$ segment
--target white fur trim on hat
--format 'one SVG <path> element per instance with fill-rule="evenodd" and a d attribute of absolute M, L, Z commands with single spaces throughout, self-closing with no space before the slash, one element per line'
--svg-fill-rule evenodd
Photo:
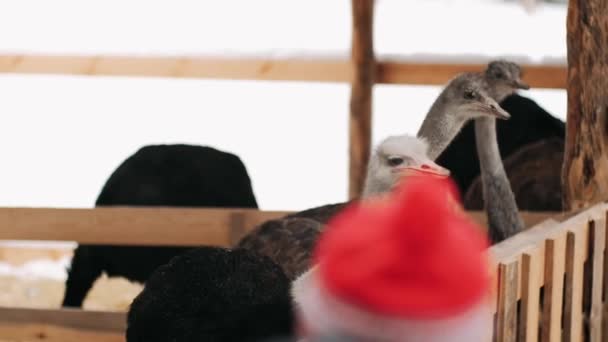
<path fill-rule="evenodd" d="M 493 313 L 488 302 L 484 300 L 467 311 L 453 318 L 437 320 L 422 320 L 388 317 L 368 312 L 348 304 L 329 294 L 321 285 L 316 276 L 315 267 L 295 280 L 292 286 L 292 295 L 296 304 L 297 314 L 299 318 L 306 327 L 307 333 L 315 335 L 320 334 L 343 333 L 370 339 L 375 341 L 434 342 L 487 341 L 491 338 L 492 331 Z"/>

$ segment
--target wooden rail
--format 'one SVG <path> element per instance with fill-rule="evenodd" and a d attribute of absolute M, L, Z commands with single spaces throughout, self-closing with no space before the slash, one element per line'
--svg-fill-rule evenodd
<path fill-rule="evenodd" d="M 31 240 L 74 241 L 91 244 L 146 245 L 207 245 L 230 246 L 245 233 L 259 224 L 268 220 L 284 216 L 289 212 L 273 211 L 262 211 L 251 209 L 203 209 L 116 207 L 112 208 L 74 209 L 34 208 L 0 208 L 0 240 Z M 524 221 L 530 226 L 557 214 L 550 212 L 523 212 Z M 469 212 L 481 225 L 486 226 L 486 216 L 484 212 Z"/>
<path fill-rule="evenodd" d="M 261 211 L 249 209 L 203 209 L 115 207 L 111 208 L 79 209 L 27 208 L 0 208 L 0 240 L 35 240 L 72 241 L 93 244 L 140 245 L 207 245 L 230 246 L 235 238 L 242 236 L 246 231 L 267 220 L 284 216 L 286 212 Z"/>
<path fill-rule="evenodd" d="M 224 79 L 322 82 L 351 82 L 353 75 L 351 62 L 345 59 L 315 58 L 272 59 L 262 58 L 172 57 L 114 56 L 79 56 L 27 55 L 0 55 L 0 73 L 35 74 L 60 74 L 98 76 L 121 76 Z M 393 60 L 378 60 L 376 68 L 375 84 L 386 84 L 442 85 L 458 73 L 468 71 L 481 71 L 487 66 L 482 63 L 471 64 L 459 63 L 436 63 L 412 62 Z M 565 66 L 537 65 L 523 65 L 525 73 L 524 78 L 533 88 L 554 88 L 565 89 L 567 76 Z"/>
<path fill-rule="evenodd" d="M 46 309 L 0 308 L 0 341 L 12 340 L 17 341 L 80 342 L 84 341 L 101 342 L 125 342 L 124 332 L 126 328 L 126 316 L 124 312 L 100 312 L 71 309 L 50 310 Z"/>

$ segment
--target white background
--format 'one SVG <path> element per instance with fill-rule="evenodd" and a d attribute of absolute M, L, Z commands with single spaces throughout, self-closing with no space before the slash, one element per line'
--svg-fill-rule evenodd
<path fill-rule="evenodd" d="M 162 143 L 186 143 L 208 145 L 239 155 L 247 166 L 260 207 L 265 210 L 298 210 L 317 205 L 345 200 L 347 193 L 347 122 L 349 87 L 345 84 L 323 84 L 284 82 L 229 81 L 18 75 L 0 75 L 0 206 L 91 207 L 107 177 L 126 158 L 143 145 Z M 207 55 L 258 55 L 279 57 L 310 55 L 348 56 L 350 41 L 350 0 L 263 0 L 67 1 L 0 0 L 0 50 L 4 53 L 31 53 Z M 505 56 L 533 63 L 544 61 L 564 64 L 566 52 L 565 30 L 566 8 L 562 5 L 543 5 L 529 14 L 518 3 L 488 0 L 377 0 L 375 36 L 376 51 L 379 56 L 399 56 L 424 60 L 448 58 L 470 61 Z M 375 90 L 373 140 L 375 144 L 388 134 L 415 133 L 440 88 L 436 87 L 377 86 Z M 564 90 L 535 90 L 524 93 L 559 118 L 566 119 L 566 98 Z"/>

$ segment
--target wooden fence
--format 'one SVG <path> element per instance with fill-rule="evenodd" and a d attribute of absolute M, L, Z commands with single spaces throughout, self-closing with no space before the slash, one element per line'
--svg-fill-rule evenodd
<path fill-rule="evenodd" d="M 608 275 L 605 271 L 606 221 L 607 204 L 600 204 L 576 214 L 562 215 L 555 213 L 522 213 L 529 229 L 491 248 L 497 282 L 495 296 L 496 309 L 495 341 L 558 341 L 562 333 L 566 341 L 601 341 L 603 313 L 606 309 L 604 289 Z M 287 212 L 268 212 L 246 209 L 105 208 L 87 209 L 46 209 L 0 208 L 0 240 L 64 240 L 92 243 L 147 245 L 213 245 L 230 246 L 252 227 L 268 219 L 282 216 Z M 125 312 L 99 312 L 68 309 L 44 309 L 0 308 L 0 340 L 37 341 L 124 341 Z M 480 224 L 485 225 L 485 214 L 481 212 L 469 212 Z M 173 227 L 170 233 L 165 230 L 167 226 Z M 583 333 L 592 338 L 583 340 Z"/>
<path fill-rule="evenodd" d="M 606 269 L 606 217 L 608 205 L 601 203 L 561 222 L 555 219 L 549 219 L 491 248 L 491 253 L 497 263 L 493 266 L 497 275 L 495 341 L 604 341 L 602 334 L 608 337 L 608 330 L 605 322 L 608 305 L 604 294 L 608 283 L 608 273 Z"/>
<path fill-rule="evenodd" d="M 497 276 L 495 298 L 496 308 L 495 341 L 560 341 L 562 333 L 565 341 L 583 341 L 583 333 L 591 341 L 601 341 L 606 306 L 604 288 L 608 281 L 605 263 L 606 243 L 606 204 L 600 204 L 571 217 L 548 213 L 523 213 L 525 223 L 533 228 L 490 248 L 495 261 L 492 266 Z M 371 116 L 371 86 L 376 83 L 393 84 L 442 84 L 459 72 L 483 70 L 484 64 L 440 63 L 422 63 L 374 59 L 371 37 L 373 9 L 372 5 L 363 8 L 353 7 L 354 40 L 351 60 L 317 58 L 277 60 L 257 58 L 223 59 L 213 58 L 101 56 L 0 55 L 0 73 L 51 74 L 268 80 L 334 82 L 350 82 L 359 90 L 351 95 L 350 151 L 351 163 L 351 197 L 358 193 L 370 148 Z M 0 208 L 0 240 L 65 240 L 86 243 L 143 245 L 209 245 L 230 246 L 250 228 L 263 221 L 284 215 L 284 212 L 264 212 L 255 210 L 138 208 L 49 209 Z M 0 308 L 0 340 L 69 342 L 74 341 L 124 341 L 125 314 L 121 312 L 98 312 L 62 309 L 48 309 Z M 566 68 L 562 66 L 524 65 L 525 79 L 534 88 L 567 88 Z M 485 225 L 485 214 L 471 213 L 480 224 Z M 351 105 L 359 101 L 365 105 Z"/>

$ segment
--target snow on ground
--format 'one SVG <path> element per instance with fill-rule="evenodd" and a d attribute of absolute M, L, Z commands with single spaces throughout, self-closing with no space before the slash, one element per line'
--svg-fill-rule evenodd
<path fill-rule="evenodd" d="M 67 278 L 67 268 L 70 264 L 72 258 L 66 257 L 56 261 L 44 259 L 33 260 L 22 265 L 16 266 L 0 261 L 0 277 L 5 276 L 10 276 L 18 278 L 26 278 L 31 279 L 46 278 L 64 282 Z"/>
<path fill-rule="evenodd" d="M 91 207 L 103 183 L 120 162 L 144 144 L 167 143 L 205 144 L 238 154 L 247 165 L 261 208 L 267 210 L 294 210 L 347 199 L 347 122 L 349 87 L 344 84 L 319 84 L 288 82 L 270 82 L 19 75 L 0 75 L 0 143 L 3 159 L 0 173 L 0 206 Z M 350 44 L 350 1 L 223 0 L 120 1 L 86 2 L 71 0 L 57 0 L 50 2 L 0 0 L 0 51 L 4 53 L 35 52 L 39 53 L 206 55 L 257 55 L 284 57 L 321 54 L 347 56 Z M 535 63 L 548 60 L 563 64 L 566 52 L 565 33 L 566 7 L 544 3 L 531 16 L 517 3 L 487 0 L 377 0 L 375 48 L 380 56 L 406 56 L 432 60 L 448 55 L 459 60 L 484 61 L 493 56 L 512 56 Z M 378 142 L 386 134 L 415 133 L 438 91 L 439 87 L 397 86 L 380 85 L 375 90 L 373 141 Z M 566 101 L 564 90 L 534 90 L 525 92 L 558 117 L 565 119 Z"/>

